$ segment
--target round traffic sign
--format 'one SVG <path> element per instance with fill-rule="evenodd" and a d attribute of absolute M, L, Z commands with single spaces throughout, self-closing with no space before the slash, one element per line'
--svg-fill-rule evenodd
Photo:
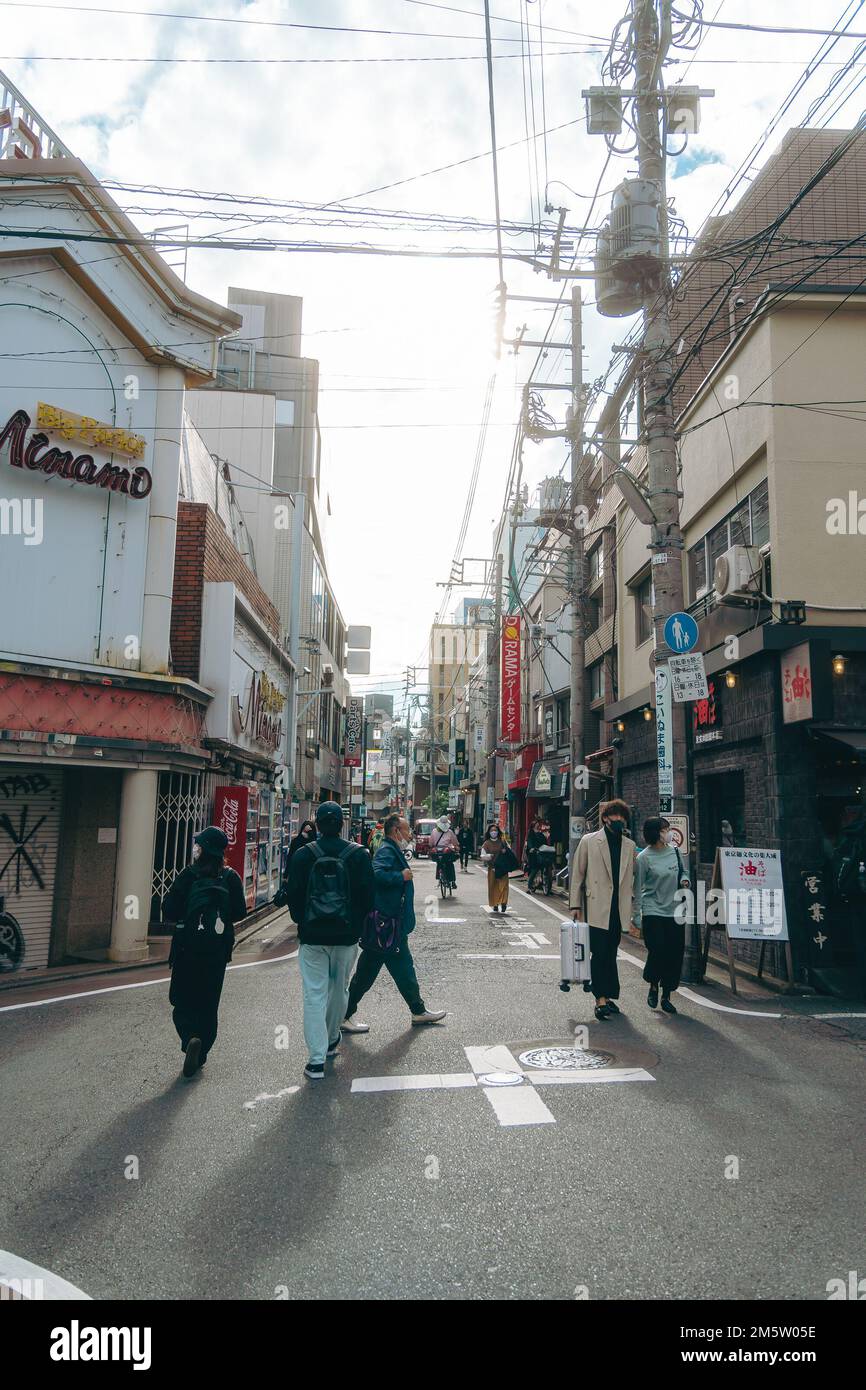
<path fill-rule="evenodd" d="M 688 653 L 696 647 L 698 640 L 699 632 L 697 624 L 691 616 L 684 612 L 676 612 L 667 619 L 664 628 L 664 640 L 669 649 L 679 654 Z"/>

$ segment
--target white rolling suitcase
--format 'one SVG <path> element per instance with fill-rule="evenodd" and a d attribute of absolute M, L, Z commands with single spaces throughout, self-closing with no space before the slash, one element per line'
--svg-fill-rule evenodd
<path fill-rule="evenodd" d="M 571 985 L 587 982 L 590 978 L 590 945 L 588 924 L 581 921 L 568 921 L 561 924 L 560 940 L 561 962 L 561 978 L 560 989 L 564 992 L 569 992 Z"/>

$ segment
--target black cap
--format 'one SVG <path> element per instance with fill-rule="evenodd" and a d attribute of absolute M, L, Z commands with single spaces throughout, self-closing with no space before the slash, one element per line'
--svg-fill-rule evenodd
<path fill-rule="evenodd" d="M 229 843 L 227 836 L 218 827 L 210 826 L 194 837 L 194 842 L 200 845 L 204 852 L 217 856 L 222 856 Z"/>
<path fill-rule="evenodd" d="M 335 801 L 327 801 L 320 804 L 316 812 L 316 824 L 322 831 L 342 828 L 343 814 L 341 805 Z"/>

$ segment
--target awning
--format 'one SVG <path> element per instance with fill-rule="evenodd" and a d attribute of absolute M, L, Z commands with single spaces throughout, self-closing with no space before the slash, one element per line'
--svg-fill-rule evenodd
<path fill-rule="evenodd" d="M 528 797 L 544 800 L 560 800 L 567 795 L 568 769 L 563 767 L 563 757 L 553 757 L 536 762 L 533 767 L 526 793 Z"/>
<path fill-rule="evenodd" d="M 508 792 L 515 792 L 524 791 L 528 785 L 530 780 L 530 774 L 526 773 L 520 775 L 508 784 Z"/>
<path fill-rule="evenodd" d="M 817 728 L 813 726 L 811 733 L 820 740 L 832 742 L 842 745 L 862 763 L 866 763 L 866 729 L 851 729 Z"/>

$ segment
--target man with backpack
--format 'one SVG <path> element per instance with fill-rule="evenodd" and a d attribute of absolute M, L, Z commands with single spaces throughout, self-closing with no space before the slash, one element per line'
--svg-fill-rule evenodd
<path fill-rule="evenodd" d="M 174 925 L 169 962 L 172 970 L 169 1000 L 173 1007 L 173 1019 L 185 1056 L 182 1075 L 189 1079 L 203 1066 L 217 1035 L 218 1009 L 226 967 L 232 955 L 235 939 L 234 926 L 248 914 L 243 885 L 238 873 L 224 865 L 224 853 L 229 841 L 220 829 L 211 825 L 194 838 L 193 863 L 177 876 L 163 902 L 163 920 Z"/>
<path fill-rule="evenodd" d="M 299 929 L 299 957 L 304 999 L 304 1033 L 310 1057 L 303 1073 L 310 1081 L 323 1079 L 326 1058 L 336 1055 L 341 1035 L 340 1026 L 346 1014 L 349 978 L 354 963 L 362 927 L 374 904 L 373 871 L 370 856 L 342 836 L 343 815 L 339 802 L 322 802 L 316 813 L 317 840 L 298 851 L 291 859 L 287 889 L 289 910 Z"/>
<path fill-rule="evenodd" d="M 384 822 L 384 839 L 372 862 L 376 901 L 373 911 L 364 923 L 361 938 L 361 953 L 349 989 L 348 1004 L 341 1030 L 348 1033 L 367 1033 L 370 1025 L 354 1020 L 359 1001 L 372 986 L 383 966 L 387 969 L 410 1010 L 412 1026 L 437 1023 L 445 1017 L 445 1011 L 428 1011 L 421 995 L 408 940 L 415 925 L 413 874 L 404 851 L 411 842 L 411 830 L 407 821 L 397 813 L 391 813 Z"/>

